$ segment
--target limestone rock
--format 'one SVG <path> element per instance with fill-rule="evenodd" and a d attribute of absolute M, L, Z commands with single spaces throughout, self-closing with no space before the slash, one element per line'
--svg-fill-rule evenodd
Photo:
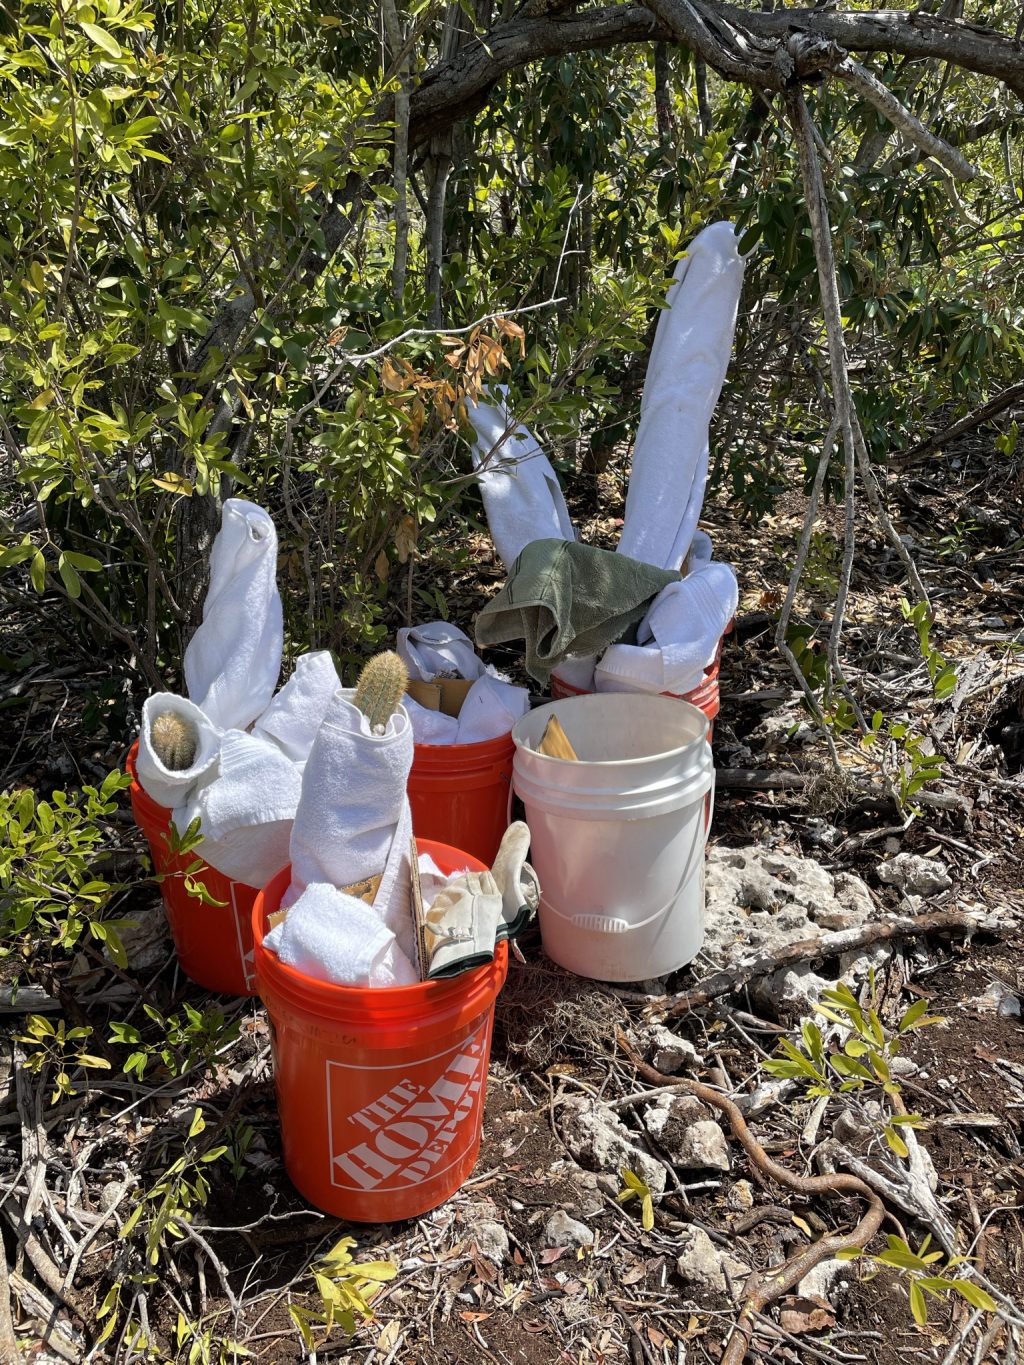
<path fill-rule="evenodd" d="M 475 1242 L 480 1255 L 496 1264 L 500 1264 L 507 1259 L 510 1253 L 509 1237 L 506 1229 L 501 1223 L 491 1219 L 482 1219 L 467 1227 L 466 1242 Z"/>
<path fill-rule="evenodd" d="M 645 1110 L 643 1121 L 646 1128 L 676 1165 L 685 1170 L 730 1170 L 730 1160 L 725 1135 L 707 1107 L 691 1096 L 668 1093 L 660 1096 Z"/>
<path fill-rule="evenodd" d="M 720 1292 L 729 1293 L 730 1281 L 736 1297 L 741 1297 L 745 1278 L 750 1272 L 750 1266 L 739 1261 L 716 1246 L 702 1229 L 691 1225 L 684 1228 L 679 1235 L 682 1252 L 676 1263 L 678 1272 L 683 1279 Z"/>
<path fill-rule="evenodd" d="M 657 1070 L 665 1074 L 673 1075 L 682 1072 L 690 1073 L 698 1069 L 703 1063 L 703 1058 L 692 1043 L 661 1024 L 655 1024 L 637 1031 L 637 1040 L 647 1061 Z"/>
<path fill-rule="evenodd" d="M 851 1263 L 832 1258 L 820 1263 L 809 1271 L 798 1284 L 796 1292 L 799 1297 L 812 1300 L 819 1298 L 833 1303 L 839 1292 L 849 1288 L 851 1281 Z"/>
<path fill-rule="evenodd" d="M 707 913 L 704 952 L 722 966 L 735 966 L 749 958 L 772 954 L 790 943 L 820 935 L 825 930 L 860 923 L 875 912 L 869 890 L 860 879 L 850 874 L 832 875 L 813 859 L 753 846 L 733 849 L 715 846 L 709 852 L 706 870 Z"/>
<path fill-rule="evenodd" d="M 676 1159 L 681 1168 L 689 1170 L 712 1170 L 729 1171 L 730 1159 L 727 1141 L 721 1127 L 712 1120 L 702 1120 L 687 1128 Z"/>
<path fill-rule="evenodd" d="M 591 1246 L 595 1240 L 593 1231 L 585 1224 L 573 1218 L 563 1209 L 558 1209 L 551 1214 L 545 1225 L 542 1236 L 542 1246 L 546 1248 Z"/>
<path fill-rule="evenodd" d="M 881 864 L 877 870 L 878 880 L 895 887 L 905 895 L 915 895 L 926 896 L 936 894 L 951 887 L 952 882 L 946 865 L 940 861 L 905 852 L 901 852 L 888 861 Z"/>
<path fill-rule="evenodd" d="M 633 1143 L 630 1132 L 615 1114 L 589 1099 L 572 1097 L 561 1108 L 563 1138 L 570 1153 L 579 1164 L 588 1169 L 618 1175 L 623 1168 L 629 1168 L 657 1194 L 665 1190 L 666 1176 L 663 1165 Z"/>

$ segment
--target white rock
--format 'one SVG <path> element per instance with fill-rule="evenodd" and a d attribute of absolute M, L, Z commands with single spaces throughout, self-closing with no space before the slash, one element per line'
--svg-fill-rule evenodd
<path fill-rule="evenodd" d="M 619 1174 L 623 1168 L 630 1169 L 647 1184 L 654 1194 L 665 1190 L 666 1174 L 663 1165 L 635 1145 L 628 1130 L 615 1114 L 585 1097 L 573 1097 L 565 1101 L 561 1109 L 563 1138 L 570 1153 L 579 1164 L 590 1170 Z"/>
<path fill-rule="evenodd" d="M 902 851 L 890 860 L 881 864 L 877 870 L 878 880 L 895 887 L 906 895 L 932 895 L 947 889 L 953 885 L 946 865 L 940 861 Z"/>
<path fill-rule="evenodd" d="M 1020 1000 L 1016 992 L 999 980 L 994 980 L 983 993 L 963 1002 L 963 1007 L 972 1009 L 981 1014 L 997 1014 L 1004 1017 L 1019 1017 L 1021 1013 Z"/>
<path fill-rule="evenodd" d="M 494 1220 L 483 1219 L 472 1224 L 467 1228 L 466 1242 L 475 1242 L 480 1255 L 496 1264 L 500 1264 L 509 1257 L 510 1245 L 507 1231 L 502 1224 Z"/>
<path fill-rule="evenodd" d="M 796 1292 L 800 1297 L 811 1299 L 820 1298 L 830 1302 L 834 1300 L 838 1292 L 847 1290 L 851 1282 L 851 1263 L 833 1259 L 829 1259 L 820 1263 L 809 1271 L 798 1284 Z"/>
<path fill-rule="evenodd" d="M 676 1263 L 678 1272 L 683 1279 L 728 1294 L 730 1282 L 737 1297 L 741 1297 L 745 1278 L 750 1272 L 750 1267 L 734 1258 L 716 1246 L 702 1229 L 691 1225 L 683 1228 L 679 1235 L 682 1252 Z"/>
<path fill-rule="evenodd" d="M 861 923 L 876 912 L 870 891 L 860 879 L 847 873 L 834 876 L 813 859 L 755 846 L 728 849 L 717 845 L 709 851 L 706 869 L 706 925 L 704 953 L 719 966 L 735 966 L 756 956 L 771 956 L 791 943 L 816 937 L 828 929 Z"/>
<path fill-rule="evenodd" d="M 655 1069 L 665 1074 L 676 1074 L 680 1072 L 691 1072 L 703 1065 L 703 1059 L 692 1042 L 679 1036 L 663 1025 L 655 1024 L 638 1032 L 638 1038 L 646 1058 Z"/>
<path fill-rule="evenodd" d="M 692 1170 L 712 1169 L 726 1171 L 730 1170 L 730 1159 L 728 1145 L 722 1130 L 714 1120 L 702 1120 L 687 1127 L 676 1159 L 683 1169 Z"/>
<path fill-rule="evenodd" d="M 561 1208 L 551 1214 L 545 1225 L 542 1236 L 542 1246 L 546 1248 L 591 1246 L 595 1240 L 593 1231 L 585 1224 L 571 1217 Z"/>

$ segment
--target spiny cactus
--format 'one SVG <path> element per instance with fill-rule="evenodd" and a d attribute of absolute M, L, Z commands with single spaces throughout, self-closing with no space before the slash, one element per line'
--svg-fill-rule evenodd
<path fill-rule="evenodd" d="M 384 733 L 388 721 L 400 704 L 408 683 L 408 674 L 404 663 L 396 653 L 389 651 L 378 654 L 370 659 L 364 667 L 359 677 L 353 703 L 368 718 L 372 732 L 379 735 Z"/>
<path fill-rule="evenodd" d="M 193 721 L 174 711 L 169 711 L 156 716 L 151 723 L 150 738 L 152 748 L 166 769 L 170 771 L 183 771 L 191 767 L 195 760 L 199 737 L 197 729 Z"/>

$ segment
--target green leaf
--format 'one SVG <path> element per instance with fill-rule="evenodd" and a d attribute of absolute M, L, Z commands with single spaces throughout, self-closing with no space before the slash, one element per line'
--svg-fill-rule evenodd
<path fill-rule="evenodd" d="M 94 572 L 102 570 L 103 566 L 102 562 L 94 557 L 78 552 L 64 551 L 62 557 L 81 572 Z"/>
<path fill-rule="evenodd" d="M 30 577 L 32 585 L 36 592 L 41 594 L 45 591 L 46 583 L 46 567 L 42 550 L 37 550 L 32 560 L 30 568 Z"/>
<path fill-rule="evenodd" d="M 948 1282 L 950 1287 L 958 1293 L 974 1307 L 983 1311 L 994 1312 L 998 1306 L 996 1300 L 983 1288 L 972 1281 L 961 1279 L 956 1279 Z"/>
<path fill-rule="evenodd" d="M 64 553 L 60 553 L 58 560 L 58 571 L 68 595 L 73 601 L 81 597 L 81 582 L 77 572 Z"/>
<path fill-rule="evenodd" d="M 81 26 L 82 30 L 95 44 L 114 58 L 121 58 L 122 50 L 115 38 L 107 31 L 92 23 L 83 22 Z"/>
<path fill-rule="evenodd" d="M 924 1294 L 915 1280 L 910 1283 L 910 1304 L 912 1313 L 916 1323 L 923 1328 L 927 1323 L 927 1308 Z"/>

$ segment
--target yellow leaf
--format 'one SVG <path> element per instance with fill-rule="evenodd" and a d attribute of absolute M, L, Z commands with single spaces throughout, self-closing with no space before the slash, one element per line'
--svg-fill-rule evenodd
<path fill-rule="evenodd" d="M 37 395 L 35 399 L 29 405 L 30 410 L 40 410 L 46 407 L 54 397 L 54 392 L 52 388 L 47 388 Z"/>
<path fill-rule="evenodd" d="M 188 497 L 192 495 L 194 490 L 192 482 L 183 476 L 173 472 L 166 472 L 154 478 L 153 482 L 157 486 L 169 492 Z"/>
<path fill-rule="evenodd" d="M 813 1238 L 813 1233 L 809 1224 L 803 1219 L 793 1214 L 792 1219 L 793 1224 L 806 1234 L 808 1237 Z"/>

